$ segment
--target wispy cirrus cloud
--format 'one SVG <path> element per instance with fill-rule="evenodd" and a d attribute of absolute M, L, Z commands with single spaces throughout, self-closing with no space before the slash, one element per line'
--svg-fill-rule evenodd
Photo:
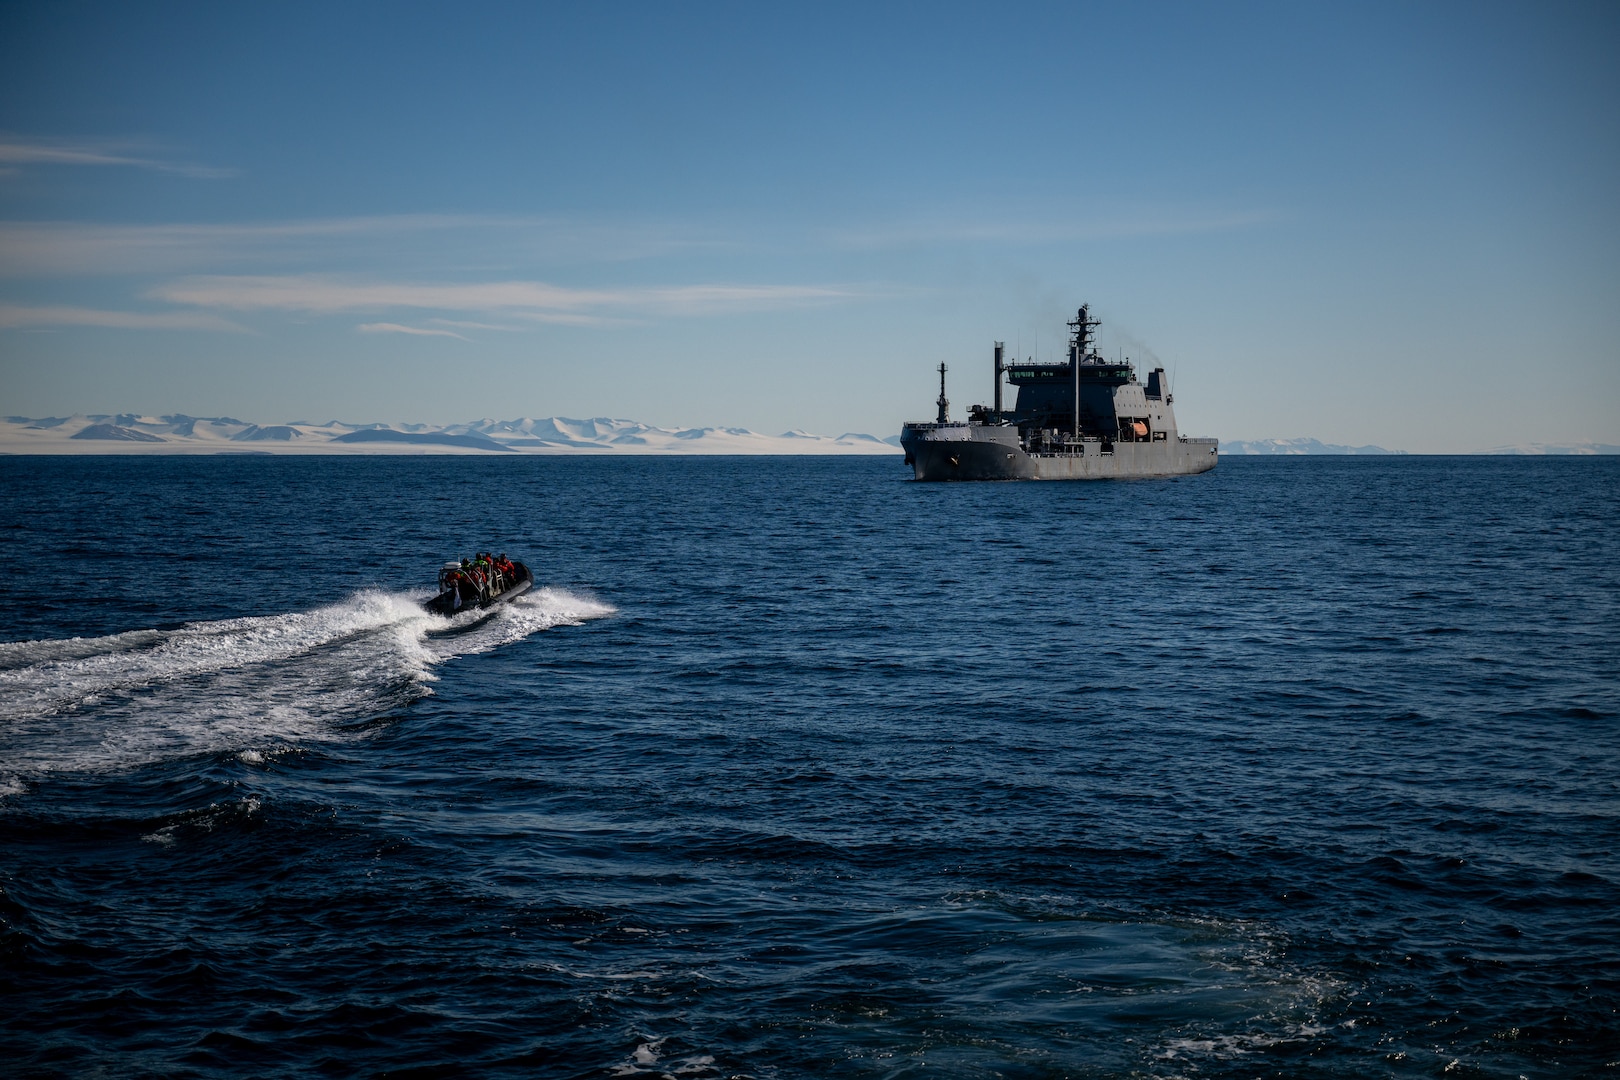
<path fill-rule="evenodd" d="M 0 273 L 9 276 L 58 276 L 169 272 L 284 256 L 307 257 L 322 244 L 352 245 L 357 238 L 398 236 L 467 226 L 467 218 L 433 215 L 406 215 L 245 224 L 183 224 L 127 225 L 73 222 L 0 222 Z"/>
<path fill-rule="evenodd" d="M 1020 220 L 997 220 L 972 213 L 923 215 L 907 220 L 775 231 L 699 222 L 609 221 L 563 216 L 412 214 L 259 222 L 126 224 L 62 221 L 0 221 L 0 277 L 23 278 L 171 274 L 239 274 L 286 270 L 330 276 L 383 265 L 393 272 L 451 266 L 492 275 L 563 274 L 573 267 L 692 255 L 746 258 L 814 255 L 818 252 L 984 247 L 1029 248 L 1116 238 L 1164 236 L 1242 230 L 1274 222 L 1285 216 L 1271 211 L 1137 207 L 1104 212 L 1082 219 L 1057 213 Z"/>
<path fill-rule="evenodd" d="M 1188 212 L 1170 209 L 1120 211 L 1083 220 L 1060 218 L 1020 221 L 949 218 L 882 224 L 869 227 L 843 226 L 826 231 L 825 238 L 831 246 L 852 250 L 935 246 L 989 245 L 1027 247 L 1118 238 L 1178 235 L 1239 230 L 1271 223 L 1282 216 L 1273 211 Z"/>
<path fill-rule="evenodd" d="M 138 168 L 203 179 L 217 179 L 237 175 L 237 170 L 212 167 L 191 163 L 168 161 L 135 153 L 136 147 L 128 142 L 0 135 L 0 167 L 14 169 L 31 166 L 117 166 Z"/>
<path fill-rule="evenodd" d="M 237 311 L 283 311 L 320 315 L 398 309 L 450 312 L 492 312 L 541 321 L 582 320 L 608 315 L 703 315 L 845 301 L 866 295 L 866 290 L 844 285 L 829 286 L 708 284 L 664 287 L 576 288 L 535 281 L 510 281 L 475 283 L 410 283 L 343 279 L 318 275 L 192 277 L 156 287 L 148 295 L 171 303 Z"/>
<path fill-rule="evenodd" d="M 567 288 L 539 282 L 517 281 L 474 284 L 423 284 L 377 281 L 360 281 L 311 274 L 307 275 L 228 275 L 191 277 L 153 288 L 148 295 L 173 303 L 241 311 L 280 310 L 312 314 L 332 314 L 359 311 L 404 308 L 458 311 L 536 310 L 578 310 L 613 301 L 612 291 Z"/>
<path fill-rule="evenodd" d="M 520 328 L 511 326 L 464 320 L 456 320 L 441 318 L 433 318 L 427 321 L 435 325 L 453 327 L 460 329 L 468 329 L 498 331 L 503 332 L 517 332 Z"/>
<path fill-rule="evenodd" d="M 218 316 L 197 311 L 114 311 L 102 308 L 76 308 L 67 304 L 0 304 L 0 329 L 18 329 L 22 327 L 72 327 L 76 325 L 122 330 L 229 330 L 235 334 L 246 334 L 246 327 Z"/>
<path fill-rule="evenodd" d="M 531 266 L 538 262 L 597 263 L 623 262 L 695 251 L 708 252 L 736 248 L 737 242 L 699 226 L 659 223 L 602 223 L 559 217 L 444 214 L 407 214 L 248 223 L 180 223 L 133 225 L 64 221 L 0 222 L 0 276 L 22 277 L 230 271 L 280 262 L 330 270 L 377 260 L 392 266 L 465 264 Z"/>
<path fill-rule="evenodd" d="M 247 332 L 245 327 L 213 314 L 194 312 L 138 312 L 59 305 L 41 305 L 37 306 L 0 304 L 0 328 L 8 329 L 38 327 L 92 327 L 149 330 L 194 330 Z"/>
<path fill-rule="evenodd" d="M 358 331 L 369 333 L 394 333 L 421 336 L 448 337 L 464 341 L 469 340 L 462 335 L 448 330 L 418 327 L 388 322 L 359 324 Z"/>

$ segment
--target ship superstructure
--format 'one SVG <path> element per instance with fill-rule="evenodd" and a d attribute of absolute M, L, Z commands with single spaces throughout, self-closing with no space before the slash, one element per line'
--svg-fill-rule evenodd
<path fill-rule="evenodd" d="M 1003 342 L 994 344 L 995 391 L 992 405 L 973 405 L 965 422 L 950 421 L 945 390 L 946 364 L 939 367 L 941 386 L 935 422 L 908 422 L 902 427 L 901 442 L 917 480 L 1072 479 L 1168 476 L 1208 471 L 1218 462 L 1217 439 L 1182 437 L 1177 428 L 1168 379 L 1163 367 L 1153 368 L 1143 386 L 1129 360 L 1108 361 L 1095 350 L 1094 331 L 1101 321 L 1092 317 L 1086 304 L 1068 324 L 1070 332 L 1067 363 L 1006 362 Z M 1003 385 L 1018 387 L 1015 407 L 1004 410 Z"/>

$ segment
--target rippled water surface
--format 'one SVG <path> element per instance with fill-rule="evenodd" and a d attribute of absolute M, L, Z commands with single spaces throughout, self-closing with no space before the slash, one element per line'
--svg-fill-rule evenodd
<path fill-rule="evenodd" d="M 1134 483 L 917 485 L 887 459 L 0 458 L 0 528 L 12 573 L 0 603 L 0 1049 L 20 1076 L 466 1075 L 756 1077 L 1552 1077 L 1620 1075 L 1620 459 L 1235 459 L 1200 477 Z M 484 620 L 441 621 L 417 607 L 442 559 L 491 546 L 534 568 L 537 591 Z"/>

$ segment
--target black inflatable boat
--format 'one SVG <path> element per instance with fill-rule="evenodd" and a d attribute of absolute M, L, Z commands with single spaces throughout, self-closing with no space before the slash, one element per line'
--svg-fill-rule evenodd
<path fill-rule="evenodd" d="M 533 586 L 533 575 L 523 563 L 509 561 L 501 557 L 482 555 L 474 559 L 445 563 L 439 573 L 439 595 L 423 603 L 429 612 L 449 616 L 462 611 L 491 608 L 508 601 L 528 591 Z"/>

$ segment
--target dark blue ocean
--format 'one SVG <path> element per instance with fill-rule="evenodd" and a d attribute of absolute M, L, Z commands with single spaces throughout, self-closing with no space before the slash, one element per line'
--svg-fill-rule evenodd
<path fill-rule="evenodd" d="M 938 485 L 912 483 L 895 458 L 0 458 L 0 615 L 0 1070 L 17 1077 L 504 1076 L 581 1077 L 1606 1077 L 1620 1074 L 1620 458 L 1238 458 L 1205 475 L 1168 481 Z M 505 552 L 535 569 L 536 592 L 481 622 L 421 612 L 440 562 L 481 548 Z"/>

